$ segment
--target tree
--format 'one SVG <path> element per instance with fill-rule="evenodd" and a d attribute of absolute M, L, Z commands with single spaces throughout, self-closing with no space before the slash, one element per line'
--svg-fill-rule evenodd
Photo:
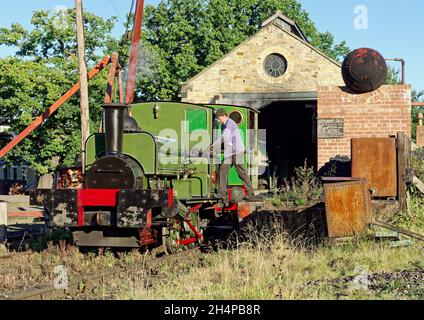
<path fill-rule="evenodd" d="M 10 125 L 13 132 L 20 132 L 36 117 L 41 114 L 74 84 L 78 81 L 78 67 L 76 51 L 75 12 L 72 8 L 64 12 L 36 11 L 31 20 L 33 27 L 31 32 L 18 24 L 14 24 L 9 28 L 0 28 L 0 44 L 17 47 L 16 57 L 0 58 L 0 123 Z M 52 160 L 59 156 L 59 165 L 73 166 L 80 155 L 80 127 L 79 96 L 75 95 L 66 103 L 60 107 L 58 111 L 6 156 L 6 161 L 16 163 L 26 162 L 42 174 L 54 171 L 58 165 Z M 84 18 L 86 34 L 86 49 L 89 68 L 93 66 L 106 54 L 110 54 L 113 49 L 118 47 L 117 41 L 110 35 L 116 18 L 105 20 L 86 11 Z M 104 71 L 89 82 L 90 126 L 93 132 L 98 128 L 100 117 L 100 108 L 103 101 L 108 73 Z"/>
<path fill-rule="evenodd" d="M 138 77 L 138 94 L 139 100 L 176 100 L 180 91 L 180 84 L 193 76 L 231 50 L 236 46 L 257 32 L 263 22 L 278 10 L 296 22 L 305 34 L 310 43 L 334 59 L 342 59 L 350 52 L 345 42 L 335 43 L 334 38 L 329 32 L 322 33 L 318 31 L 308 14 L 297 0 L 192 0 L 163 0 L 156 6 L 147 6 L 145 10 L 145 17 L 143 39 L 145 45 L 143 54 L 149 56 L 150 65 L 156 72 L 148 72 Z"/>
<path fill-rule="evenodd" d="M 388 66 L 388 78 L 387 83 L 392 85 L 401 84 L 402 81 L 400 75 L 400 70 L 398 69 L 393 68 L 392 66 Z M 424 113 L 424 107 L 414 107 L 411 114 L 412 118 L 412 138 L 415 142 L 416 140 L 416 129 L 418 125 L 418 117 L 419 113 Z M 424 90 L 419 91 L 415 89 L 413 89 L 411 95 L 411 101 L 414 102 L 423 102 L 424 100 Z"/>

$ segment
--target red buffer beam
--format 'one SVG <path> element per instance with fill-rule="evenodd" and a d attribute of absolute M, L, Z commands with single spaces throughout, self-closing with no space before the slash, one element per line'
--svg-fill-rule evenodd
<path fill-rule="evenodd" d="M 25 138 L 40 125 L 49 117 L 62 105 L 71 98 L 74 94 L 78 92 L 80 88 L 80 83 L 78 82 L 46 111 L 46 112 L 36 119 L 25 129 L 8 144 L 0 151 L 0 158 L 4 157 L 4 156 Z M 87 73 L 88 80 L 90 80 L 110 63 L 111 59 L 110 56 L 105 56 L 102 61 L 98 64 L 91 70 Z"/>

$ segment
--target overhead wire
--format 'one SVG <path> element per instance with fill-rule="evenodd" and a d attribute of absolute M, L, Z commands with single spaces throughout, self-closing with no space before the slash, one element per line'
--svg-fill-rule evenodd
<path fill-rule="evenodd" d="M 114 3 L 113 0 L 109 0 L 116 13 L 117 14 L 119 19 L 121 22 L 122 24 L 123 22 L 121 15 L 120 15 L 118 10 L 117 9 L 117 8 Z"/>

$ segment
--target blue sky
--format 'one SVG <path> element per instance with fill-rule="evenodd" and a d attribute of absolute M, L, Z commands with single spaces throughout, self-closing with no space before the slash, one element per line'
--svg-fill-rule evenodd
<path fill-rule="evenodd" d="M 385 0 L 300 0 L 303 6 L 308 12 L 320 31 L 330 31 L 335 37 L 337 41 L 346 40 L 348 45 L 352 49 L 365 46 L 377 49 L 387 58 L 393 58 L 397 57 L 406 59 L 406 77 L 407 83 L 411 83 L 415 89 L 424 90 L 424 43 L 422 39 L 422 28 L 420 24 L 424 7 L 424 0 L 405 0 L 401 1 Z M 25 26 L 29 26 L 33 10 L 50 9 L 54 10 L 57 6 L 74 7 L 74 0 L 19 0 L 9 1 L 1 0 L 2 8 L 0 12 L 0 27 L 8 27 L 13 22 L 18 22 Z M 84 0 L 84 8 L 106 18 L 114 15 L 123 21 L 130 8 L 131 0 Z M 367 29 L 356 29 L 353 23 L 360 13 L 355 14 L 355 8 L 360 5 L 365 6 L 368 12 Z M 0 45 L 0 57 L 13 54 L 13 50 Z M 124 32 L 120 22 L 113 33 L 118 36 Z M 146 0 L 146 2 L 155 4 L 159 0 Z"/>

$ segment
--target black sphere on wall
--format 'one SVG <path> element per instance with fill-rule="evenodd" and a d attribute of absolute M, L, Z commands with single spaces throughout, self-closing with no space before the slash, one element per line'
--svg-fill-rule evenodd
<path fill-rule="evenodd" d="M 368 48 L 361 48 L 353 51 L 347 56 L 342 65 L 342 73 L 345 84 L 350 89 L 359 93 L 364 93 L 374 91 L 387 82 L 387 75 L 388 71 L 386 62 L 383 56 L 375 50 Z"/>

